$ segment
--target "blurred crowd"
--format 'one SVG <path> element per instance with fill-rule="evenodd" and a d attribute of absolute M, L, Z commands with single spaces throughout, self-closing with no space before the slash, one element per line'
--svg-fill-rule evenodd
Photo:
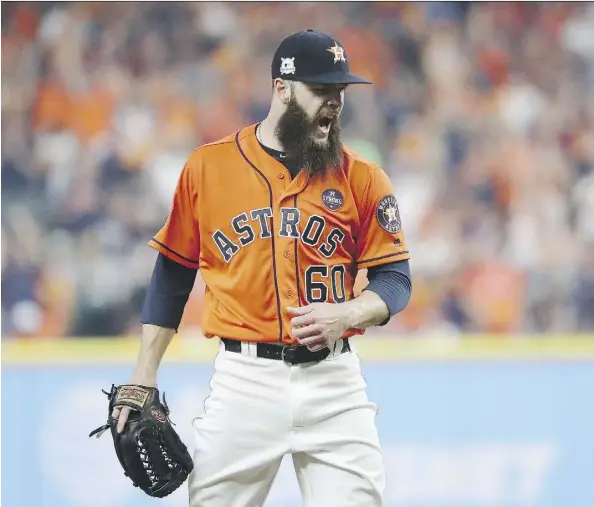
<path fill-rule="evenodd" d="M 2 5 L 2 337 L 120 335 L 139 331 L 139 314 L 156 253 L 145 244 L 165 221 L 176 180 L 187 156 L 196 147 L 264 118 L 270 102 L 270 61 L 277 44 L 288 34 L 307 27 L 329 31 L 342 39 L 354 71 L 372 79 L 374 86 L 348 89 L 342 124 L 344 141 L 364 157 L 379 162 L 392 178 L 412 256 L 413 297 L 409 307 L 382 330 L 397 336 L 456 335 L 460 332 L 510 334 L 594 332 L 594 5 L 590 3 L 457 3 L 317 2 L 257 3 L 15 2 Z M 187 307 L 183 327 L 200 329 L 203 283 L 198 280 Z M 366 284 L 363 273 L 356 289 Z"/>

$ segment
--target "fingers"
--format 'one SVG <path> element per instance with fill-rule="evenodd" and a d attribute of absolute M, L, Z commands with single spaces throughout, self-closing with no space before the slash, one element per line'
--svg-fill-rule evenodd
<path fill-rule="evenodd" d="M 306 306 L 298 307 L 287 307 L 287 309 L 288 313 L 299 316 L 300 315 L 305 315 L 313 311 L 313 307 L 310 305 Z"/>
<path fill-rule="evenodd" d="M 291 320 L 292 334 L 300 344 L 307 347 L 310 351 L 314 352 L 328 347 L 328 339 L 324 336 L 325 332 L 325 326 L 317 321 L 318 319 L 314 313 L 315 305 L 308 305 L 300 307 L 287 307 L 287 312 L 295 316 Z"/>
<path fill-rule="evenodd" d="M 293 336 L 300 341 L 305 338 L 312 337 L 318 337 L 322 334 L 323 330 L 323 326 L 317 324 L 313 324 L 315 325 L 310 325 L 298 328 L 293 328 L 292 331 Z"/>
<path fill-rule="evenodd" d="M 300 344 L 307 347 L 310 351 L 314 352 L 322 349 L 328 346 L 327 340 L 325 338 L 315 337 L 309 337 L 299 341 Z"/>
<path fill-rule="evenodd" d="M 300 345 L 306 346 L 311 349 L 312 345 L 314 347 L 318 345 L 322 345 L 322 349 L 328 342 L 328 338 L 321 333 L 316 333 L 308 336 L 302 337 L 295 337 Z"/>
<path fill-rule="evenodd" d="M 124 428 L 131 410 L 129 407 L 122 407 L 121 409 L 115 408 L 112 414 L 112 417 L 116 418 L 118 422 L 116 430 L 117 430 L 117 433 L 121 433 Z M 116 411 L 118 413 L 116 416 Z"/>
<path fill-rule="evenodd" d="M 316 319 L 316 317 L 311 313 L 295 317 L 291 319 L 291 324 L 293 328 L 295 328 L 310 325 L 315 323 Z"/>

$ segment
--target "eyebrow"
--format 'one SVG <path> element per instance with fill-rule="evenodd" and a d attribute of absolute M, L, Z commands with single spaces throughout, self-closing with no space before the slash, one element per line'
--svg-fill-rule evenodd
<path fill-rule="evenodd" d="M 313 90 L 324 90 L 324 91 L 333 89 L 335 88 L 340 90 L 341 91 L 345 91 L 348 86 L 348 84 L 342 84 L 338 85 L 330 84 L 321 84 L 311 83 L 313 84 L 309 84 L 309 88 Z"/>

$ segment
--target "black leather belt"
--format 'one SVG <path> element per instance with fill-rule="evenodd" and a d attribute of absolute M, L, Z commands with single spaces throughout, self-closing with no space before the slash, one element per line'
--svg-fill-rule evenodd
<path fill-rule="evenodd" d="M 265 343 L 256 343 L 256 353 L 257 357 L 277 360 L 281 360 L 287 364 L 293 365 L 311 362 L 318 362 L 324 360 L 330 353 L 330 349 L 328 348 L 313 352 L 304 346 L 289 345 Z M 241 341 L 225 338 L 221 338 L 226 351 L 241 353 Z M 344 339 L 342 345 L 341 353 L 350 352 L 351 348 L 348 339 Z"/>

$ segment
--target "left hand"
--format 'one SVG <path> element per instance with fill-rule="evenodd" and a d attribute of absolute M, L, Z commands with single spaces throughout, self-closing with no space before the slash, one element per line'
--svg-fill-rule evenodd
<path fill-rule="evenodd" d="M 344 304 L 324 303 L 315 303 L 301 307 L 288 307 L 287 311 L 294 316 L 291 321 L 292 329 L 291 333 L 298 341 L 302 345 L 306 346 L 311 351 L 317 351 L 326 347 L 331 348 L 348 328 L 348 314 L 347 309 Z"/>

